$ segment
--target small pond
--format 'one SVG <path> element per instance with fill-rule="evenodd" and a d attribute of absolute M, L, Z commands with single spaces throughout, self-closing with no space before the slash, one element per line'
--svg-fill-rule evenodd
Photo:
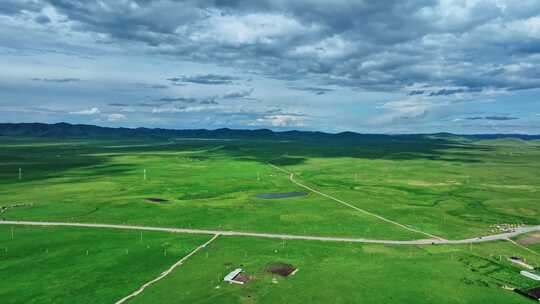
<path fill-rule="evenodd" d="M 270 199 L 274 199 L 287 198 L 294 197 L 305 196 L 309 193 L 305 192 L 288 192 L 286 193 L 264 193 L 256 195 L 257 198 Z"/>
<path fill-rule="evenodd" d="M 168 200 L 160 198 L 150 197 L 152 198 L 146 198 L 147 201 L 155 203 L 159 203 L 163 204 L 168 203 Z"/>

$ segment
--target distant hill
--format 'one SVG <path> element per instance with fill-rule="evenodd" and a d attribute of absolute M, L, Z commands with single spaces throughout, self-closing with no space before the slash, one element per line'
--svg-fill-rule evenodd
<path fill-rule="evenodd" d="M 116 128 L 64 123 L 49 124 L 39 123 L 0 123 L 0 136 L 36 138 L 70 138 L 74 139 L 139 138 L 194 138 L 217 139 L 257 139 L 280 140 L 307 139 L 342 139 L 346 140 L 367 139 L 397 138 L 402 139 L 424 137 L 428 135 L 433 138 L 446 140 L 463 138 L 475 140 L 482 139 L 515 138 L 526 140 L 540 139 L 540 135 L 506 134 L 457 135 L 449 133 L 400 135 L 365 134 L 350 132 L 345 132 L 334 134 L 321 132 L 303 131 L 290 131 L 276 132 L 268 129 L 246 130 L 225 128 L 212 130 L 198 129 L 177 130 L 173 129 L 149 128 Z"/>

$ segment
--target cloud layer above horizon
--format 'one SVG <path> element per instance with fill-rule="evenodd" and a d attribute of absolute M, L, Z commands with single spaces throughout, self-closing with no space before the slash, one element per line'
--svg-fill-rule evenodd
<path fill-rule="evenodd" d="M 417 0 L 411 1 L 287 0 L 185 0 L 100 0 L 96 1 L 48 0 L 4 0 L 0 5 L 0 114 L 5 122 L 69 122 L 132 127 L 205 128 L 223 127 L 321 130 L 333 132 L 346 130 L 376 133 L 424 133 L 444 131 L 460 133 L 540 133 L 540 2 L 536 0 Z"/>

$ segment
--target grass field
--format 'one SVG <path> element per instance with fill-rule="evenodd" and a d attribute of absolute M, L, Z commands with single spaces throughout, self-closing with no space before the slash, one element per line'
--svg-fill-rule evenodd
<path fill-rule="evenodd" d="M 349 303 L 530 303 L 528 299 L 507 290 L 501 289 L 502 285 L 519 282 L 523 287 L 531 286 L 529 281 L 520 277 L 518 269 L 510 266 L 504 258 L 515 253 L 528 256 L 527 252 L 514 248 L 509 243 L 501 242 L 491 244 L 475 245 L 471 249 L 467 246 L 430 246 L 426 247 L 343 244 L 297 241 L 286 242 L 244 238 L 221 238 L 212 244 L 206 253 L 198 255 L 167 278 L 147 290 L 132 303 Z M 287 262 L 298 268 L 297 274 L 285 278 L 265 272 L 265 265 L 276 262 Z M 222 282 L 223 276 L 237 267 L 241 267 L 255 279 L 243 285 L 232 285 Z M 532 260 L 539 264 L 540 260 L 530 255 Z M 502 255 L 501 263 L 497 255 Z"/>
<path fill-rule="evenodd" d="M 423 239 L 427 236 L 383 221 L 311 192 L 304 196 L 275 199 L 256 198 L 257 194 L 307 191 L 290 181 L 287 174 L 270 166 L 269 162 L 294 173 L 296 180 L 360 208 L 424 232 L 451 239 L 457 239 L 495 233 L 494 226 L 502 224 L 540 224 L 540 142 L 509 139 L 474 141 L 456 138 L 403 137 L 390 140 L 366 137 L 361 143 L 341 140 L 335 142 L 230 140 L 54 140 L 1 138 L 0 146 L 0 219 L 13 220 L 132 224 L 152 226 L 397 240 Z M 517 254 L 540 266 L 539 256 L 508 242 L 469 245 L 401 246 L 342 244 L 326 242 L 268 240 L 236 237 L 220 237 L 206 249 L 196 254 L 168 277 L 146 290 L 133 301 L 140 303 L 297 303 L 303 302 L 338 303 L 528 303 L 526 299 L 500 287 L 506 285 L 524 288 L 533 286 L 504 258 Z M 103 303 L 115 301 L 156 276 L 209 237 L 144 232 L 142 244 L 139 232 L 68 228 L 14 228 L 14 240 L 9 226 L 0 226 L 0 276 L 10 278 L 10 284 L 0 284 L 1 303 Z M 295 265 L 300 270 L 292 278 L 276 278 L 264 272 L 265 264 L 282 261 Z M 242 267 L 256 278 L 244 286 L 222 284 L 223 276 L 235 267 Z M 534 251 L 540 251 L 538 242 L 523 245 Z"/>
<path fill-rule="evenodd" d="M 500 287 L 506 285 L 525 288 L 534 286 L 533 282 L 520 276 L 519 269 L 507 263 L 506 258 L 513 255 L 524 257 L 533 265 L 540 265 L 540 257 L 506 242 L 457 246 L 400 246 L 343 244 L 324 242 L 267 240 L 248 238 L 220 237 L 163 280 L 145 290 L 133 303 L 301 303 L 309 302 L 340 303 L 364 302 L 369 303 L 529 303 L 526 299 Z M 164 233 L 144 232 L 141 243 L 140 232 L 65 228 L 14 227 L 12 240 L 11 227 L 0 226 L 2 248 L 0 274 L 9 279 L 9 284 L 0 284 L 0 293 L 4 303 L 100 303 L 113 302 L 134 290 L 145 281 L 149 280 L 208 238 Z M 254 279 L 243 286 L 223 283 L 223 276 L 236 267 L 242 267 Z M 265 272 L 266 264 L 285 261 L 299 269 L 295 275 L 284 278 Z"/>
<path fill-rule="evenodd" d="M 526 251 L 507 242 L 458 246 L 402 246 L 368 245 L 304 241 L 287 241 L 232 237 L 220 237 L 163 280 L 148 288 L 130 303 L 390 303 L 528 303 L 527 299 L 500 287 L 504 285 L 527 288 L 534 282 L 519 276 L 519 270 L 506 261 L 507 256 L 520 255 L 534 265 L 540 265 L 540 257 Z M 126 295 L 165 269 L 209 237 L 143 232 L 142 243 L 139 232 L 86 229 L 58 228 L 15 227 L 13 240 L 10 226 L 0 227 L 2 249 L 0 275 L 10 279 L 0 286 L 3 303 L 111 303 Z M 240 266 L 254 279 L 245 285 L 230 285 L 222 281 L 225 274 Z M 265 272 L 266 265 L 277 262 L 290 263 L 299 269 L 296 274 L 285 278 Z"/>
<path fill-rule="evenodd" d="M 540 217 L 540 146 L 529 143 L 496 141 L 442 150 L 437 156 L 412 157 L 401 159 L 359 159 L 350 157 L 340 158 L 312 158 L 298 165 L 291 166 L 287 168 L 296 173 L 299 179 L 303 180 L 324 192 L 332 194 L 365 209 L 447 238 L 459 238 L 488 233 L 491 225 L 506 223 L 538 224 Z"/>
<path fill-rule="evenodd" d="M 299 191 L 304 190 L 290 182 L 285 174 L 268 166 L 269 161 L 295 173 L 298 180 L 364 209 L 418 229 L 447 238 L 461 238 L 490 233 L 492 225 L 510 223 L 540 224 L 540 145 L 535 141 L 494 140 L 475 143 L 426 140 L 409 142 L 318 143 L 227 141 L 122 142 L 104 141 L 65 141 L 61 142 L 6 140 L 1 144 L 0 207 L 23 202 L 33 203 L 32 208 L 15 208 L 2 213 L 3 218 L 14 219 L 122 223 L 199 228 L 323 235 L 334 235 L 396 239 L 411 239 L 425 237 L 382 222 L 312 193 L 305 197 L 270 200 L 255 198 L 259 193 Z M 145 200 L 154 197 L 168 200 L 166 204 L 152 203 Z M 23 180 L 18 180 L 18 168 L 23 170 Z M 147 179 L 143 181 L 143 170 L 147 171 Z"/>
<path fill-rule="evenodd" d="M 532 232 L 534 233 L 525 234 L 515 238 L 515 241 L 519 244 L 531 250 L 536 252 L 539 256 L 540 254 L 540 232 Z"/>
<path fill-rule="evenodd" d="M 155 232 L 143 232 L 141 242 L 141 233 L 136 231 L 122 231 L 81 229 L 75 228 L 45 228 L 0 226 L 0 276 L 2 280 L 0 287 L 1 303 L 111 303 L 121 298 L 137 288 L 145 281 L 158 275 L 181 257 L 206 241 L 210 237 L 184 235 Z"/>

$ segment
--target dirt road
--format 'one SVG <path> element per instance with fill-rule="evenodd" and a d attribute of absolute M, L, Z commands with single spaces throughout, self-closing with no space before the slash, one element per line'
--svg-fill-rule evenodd
<path fill-rule="evenodd" d="M 131 299 L 144 291 L 144 289 L 165 277 L 169 274 L 176 268 L 181 265 L 189 258 L 200 250 L 204 248 L 216 239 L 220 235 L 214 235 L 210 240 L 199 246 L 174 264 L 169 268 L 163 272 L 157 277 L 145 283 L 134 292 L 119 300 L 114 304 L 118 304 L 127 303 Z"/>

